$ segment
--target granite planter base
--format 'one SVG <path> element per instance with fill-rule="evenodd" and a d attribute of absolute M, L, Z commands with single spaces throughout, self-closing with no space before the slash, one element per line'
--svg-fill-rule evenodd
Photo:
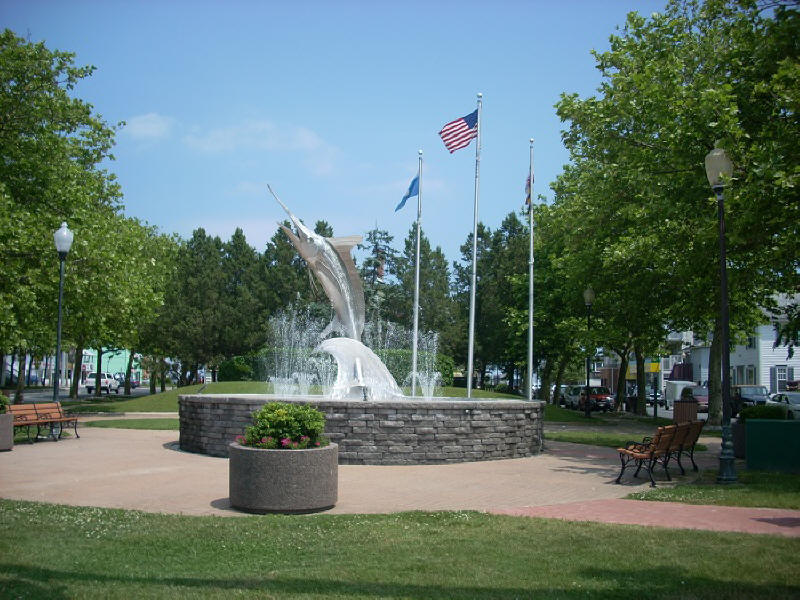
<path fill-rule="evenodd" d="M 231 506 L 236 509 L 252 513 L 304 513 L 321 511 L 335 506 L 338 495 L 338 446 L 334 443 L 321 448 L 298 450 L 264 450 L 231 443 L 229 447 L 229 493 Z"/>
<path fill-rule="evenodd" d="M 2 413 L 0 416 L 0 451 L 4 451 L 11 450 L 13 447 L 14 430 L 13 423 L 13 414 L 9 413 Z"/>

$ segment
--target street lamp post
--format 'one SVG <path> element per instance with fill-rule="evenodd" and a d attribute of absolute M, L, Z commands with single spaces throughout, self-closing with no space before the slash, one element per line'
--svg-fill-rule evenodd
<path fill-rule="evenodd" d="M 68 229 L 66 222 L 62 222 L 61 226 L 54 234 L 54 240 L 60 263 L 59 293 L 58 298 L 57 342 L 56 347 L 53 395 L 54 403 L 59 401 L 61 340 L 62 320 L 63 287 L 64 277 L 65 261 L 73 241 L 73 232 Z"/>
<path fill-rule="evenodd" d="M 591 417 L 590 394 L 590 360 L 589 349 L 587 346 L 586 369 L 586 381 L 585 402 L 584 406 L 585 412 L 585 417 L 590 418 Z M 595 293 L 591 287 L 587 287 L 584 291 L 583 294 L 587 311 L 587 335 L 591 329 L 591 311 L 592 305 L 595 299 Z"/>
<path fill-rule="evenodd" d="M 733 165 L 723 148 L 716 147 L 705 156 L 705 168 L 709 183 L 716 196 L 719 228 L 720 301 L 720 314 L 722 335 L 720 341 L 722 357 L 722 440 L 717 483 L 733 483 L 737 481 L 730 424 L 732 411 L 730 393 L 729 304 L 727 284 L 726 249 L 724 211 L 724 188 L 726 181 L 730 180 L 733 170 Z"/>

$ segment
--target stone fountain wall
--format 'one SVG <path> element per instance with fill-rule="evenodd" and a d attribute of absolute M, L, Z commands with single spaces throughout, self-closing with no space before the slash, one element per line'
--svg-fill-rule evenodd
<path fill-rule="evenodd" d="M 339 464 L 399 465 L 406 464 L 434 464 L 528 457 L 541 451 L 543 436 L 543 403 L 512 400 L 401 400 L 389 402 L 371 402 L 327 399 L 318 396 L 281 398 L 267 395 L 209 395 L 179 395 L 180 431 L 180 446 L 183 450 L 218 456 L 228 456 L 228 444 L 251 423 L 251 415 L 268 401 L 276 401 L 313 405 L 326 414 L 326 435 L 339 446 Z"/>

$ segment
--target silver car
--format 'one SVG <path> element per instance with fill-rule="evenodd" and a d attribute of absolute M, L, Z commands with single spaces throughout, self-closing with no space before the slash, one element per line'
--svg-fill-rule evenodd
<path fill-rule="evenodd" d="M 784 406 L 787 411 L 787 419 L 800 419 L 800 392 L 780 392 L 775 394 L 765 402 L 769 405 L 777 405 Z"/>

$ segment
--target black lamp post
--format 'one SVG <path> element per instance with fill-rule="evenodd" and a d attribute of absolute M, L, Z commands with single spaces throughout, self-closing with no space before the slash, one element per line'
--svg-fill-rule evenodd
<path fill-rule="evenodd" d="M 705 156 L 705 167 L 708 180 L 716 196 L 717 202 L 719 230 L 720 299 L 720 314 L 722 334 L 720 342 L 722 355 L 722 440 L 717 483 L 732 483 L 737 481 L 730 424 L 732 410 L 730 394 L 730 356 L 729 333 L 729 305 L 727 283 L 725 225 L 724 218 L 724 188 L 726 181 L 730 180 L 733 170 L 733 165 L 723 148 L 716 147 Z"/>
<path fill-rule="evenodd" d="M 587 346 L 586 369 L 586 380 L 585 403 L 585 415 L 588 419 L 591 417 L 590 394 L 590 360 L 589 349 Z M 591 311 L 592 305 L 595 299 L 595 293 L 591 287 L 587 287 L 584 291 L 583 294 L 587 311 L 587 335 L 591 328 Z"/>
<path fill-rule="evenodd" d="M 63 287 L 64 275 L 65 261 L 73 241 L 73 232 L 68 229 L 66 222 L 62 222 L 61 226 L 54 234 L 54 240 L 60 263 L 60 271 L 58 305 L 57 338 L 55 361 L 53 396 L 54 403 L 59 401 L 61 340 L 62 320 Z"/>

